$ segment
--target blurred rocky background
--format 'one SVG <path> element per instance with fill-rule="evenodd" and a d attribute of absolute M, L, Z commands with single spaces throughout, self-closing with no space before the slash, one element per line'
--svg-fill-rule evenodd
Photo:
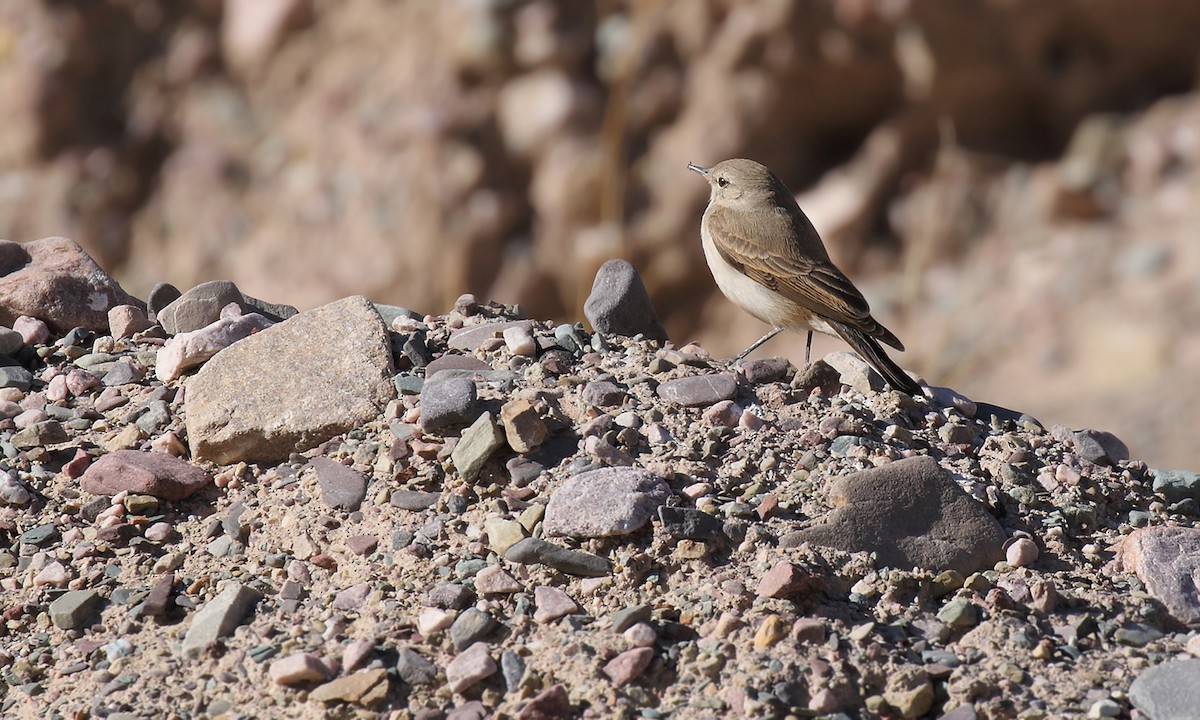
<path fill-rule="evenodd" d="M 306 308 L 352 293 L 429 312 L 445 312 L 461 292 L 522 304 L 532 317 L 578 320 L 594 271 L 605 259 L 622 255 L 637 264 L 673 339 L 702 341 L 715 354 L 733 354 L 766 330 L 719 296 L 703 263 L 697 232 L 707 186 L 684 167 L 743 155 L 769 164 L 797 194 L 839 263 L 866 292 L 878 315 L 910 348 L 898 360 L 936 383 L 1058 423 L 1112 430 L 1153 466 L 1200 468 L 1200 91 L 1200 4 L 1189 0 L 808 0 L 518 1 L 502 0 L 191 0 L 0 0 L 0 237 L 24 242 L 53 234 L 75 238 L 140 298 L 159 280 L 185 288 L 209 279 L 231 279 L 253 296 Z M 801 358 L 803 338 L 780 339 L 759 352 Z"/>

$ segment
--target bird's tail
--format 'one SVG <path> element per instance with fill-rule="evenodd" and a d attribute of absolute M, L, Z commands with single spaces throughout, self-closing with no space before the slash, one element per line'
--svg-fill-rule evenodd
<path fill-rule="evenodd" d="M 856 329 L 835 321 L 826 319 L 830 326 L 865 360 L 876 369 L 892 388 L 914 396 L 923 395 L 920 385 L 909 376 L 894 362 L 890 359 L 876 340 Z"/>

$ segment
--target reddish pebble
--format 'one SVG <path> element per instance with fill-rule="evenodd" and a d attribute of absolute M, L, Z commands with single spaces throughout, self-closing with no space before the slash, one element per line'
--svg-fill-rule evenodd
<path fill-rule="evenodd" d="M 640 647 L 619 654 L 611 660 L 604 666 L 603 671 L 615 685 L 622 686 L 637 678 L 649 665 L 655 655 L 651 647 Z"/>
<path fill-rule="evenodd" d="M 309 560 L 310 563 L 318 567 L 328 570 L 336 570 L 337 566 L 336 560 L 331 556 L 325 553 L 319 553 L 312 556 Z"/>

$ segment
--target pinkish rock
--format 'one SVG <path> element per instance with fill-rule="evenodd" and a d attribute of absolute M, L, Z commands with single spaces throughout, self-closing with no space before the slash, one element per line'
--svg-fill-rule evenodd
<path fill-rule="evenodd" d="M 1039 554 L 1039 550 L 1036 544 L 1031 539 L 1021 537 L 1017 539 L 1006 548 L 1006 560 L 1008 564 L 1014 567 L 1021 567 L 1029 565 L 1037 561 Z"/>
<path fill-rule="evenodd" d="M 53 377 L 47 384 L 45 391 L 46 399 L 50 402 L 58 402 L 66 400 L 70 395 L 66 380 L 66 375 L 60 374 Z"/>
<path fill-rule="evenodd" d="M 134 334 L 145 331 L 156 324 L 147 318 L 145 310 L 141 307 L 134 305 L 118 305 L 108 310 L 108 319 L 109 331 L 112 337 L 119 339 L 131 338 Z"/>
<path fill-rule="evenodd" d="M 113 495 L 124 490 L 132 494 L 143 494 L 169 500 L 178 500 L 186 498 L 212 483 L 212 478 L 208 473 L 182 459 L 163 453 L 128 450 L 119 450 L 103 456 L 97 460 L 82 474 L 81 487 L 86 492 L 99 495 Z"/>
<path fill-rule="evenodd" d="M 522 590 L 524 586 L 498 565 L 490 565 L 475 575 L 475 589 L 480 595 L 497 594 L 513 594 Z"/>
<path fill-rule="evenodd" d="M 371 590 L 371 584 L 364 582 L 348 587 L 337 594 L 334 599 L 332 605 L 334 609 L 343 610 L 351 610 L 356 609 L 362 606 L 366 600 Z"/>
<path fill-rule="evenodd" d="M 169 339 L 158 353 L 156 360 L 156 375 L 161 381 L 168 382 L 181 376 L 187 370 L 202 364 L 230 345 L 275 324 L 270 320 L 257 312 L 243 315 L 226 315 L 209 325 L 194 331 L 180 333 Z"/>
<path fill-rule="evenodd" d="M 13 418 L 20 414 L 23 410 L 20 405 L 9 400 L 0 400 L 0 420 L 5 420 Z"/>
<path fill-rule="evenodd" d="M 517 720 L 564 720 L 575 716 L 570 703 L 568 694 L 564 686 L 559 683 L 544 690 L 528 702 L 517 715 Z"/>
<path fill-rule="evenodd" d="M 140 305 L 139 301 L 129 295 L 73 240 L 60 237 L 49 237 L 23 244 L 0 239 L 0 324 L 12 326 L 20 316 L 36 316 L 57 332 L 65 333 L 76 326 L 104 332 L 108 329 L 107 310 L 118 305 L 129 304 Z"/>
<path fill-rule="evenodd" d="M 734 427 L 738 425 L 743 409 L 731 400 L 723 400 L 713 405 L 702 413 L 702 420 L 708 425 L 727 427 Z"/>
<path fill-rule="evenodd" d="M 1138 528 L 1123 541 L 1117 560 L 1117 567 L 1121 570 L 1135 573 L 1152 596 L 1163 604 L 1172 617 L 1185 625 L 1200 626 L 1200 527 L 1159 527 Z"/>
<path fill-rule="evenodd" d="M 342 659 L 342 664 L 345 671 L 350 672 L 356 670 L 360 667 L 369 659 L 375 648 L 375 643 L 370 640 L 357 640 L 350 643 L 343 652 Z"/>
<path fill-rule="evenodd" d="M 292 685 L 311 682 L 320 682 L 326 680 L 330 675 L 329 668 L 317 657 L 308 653 L 297 653 L 275 661 L 270 665 L 269 674 L 273 682 L 280 685 Z"/>
<path fill-rule="evenodd" d="M 559 589 L 547 586 L 537 586 L 534 591 L 534 601 L 535 605 L 534 620 L 539 623 L 548 623 L 568 615 L 579 612 L 580 608 L 566 593 Z"/>
<path fill-rule="evenodd" d="M 784 561 L 777 564 L 763 575 L 756 590 L 757 596 L 769 598 L 784 598 L 797 595 L 805 595 L 822 591 L 825 586 L 824 578 L 789 562 Z"/>
<path fill-rule="evenodd" d="M 70 479 L 77 479 L 83 475 L 92 462 L 92 457 L 83 449 L 77 447 L 74 457 L 63 466 L 63 473 Z"/>
<path fill-rule="evenodd" d="M 490 654 L 488 644 L 481 641 L 473 644 L 448 663 L 445 668 L 445 673 L 448 686 L 454 693 L 462 692 L 476 685 L 482 680 L 496 672 L 498 666 Z"/>
<path fill-rule="evenodd" d="M 639 647 L 619 654 L 603 666 L 603 672 L 616 686 L 623 686 L 636 678 L 648 667 L 654 656 L 654 650 L 649 647 Z"/>
<path fill-rule="evenodd" d="M 80 369 L 72 369 L 66 375 L 65 383 L 68 390 L 73 396 L 77 397 L 100 384 L 100 379 L 91 373 Z"/>
<path fill-rule="evenodd" d="M 24 315 L 17 318 L 13 321 L 12 329 L 16 331 L 22 336 L 23 340 L 26 345 L 33 345 L 45 343 L 49 339 L 50 331 L 46 323 L 41 320 L 30 316 Z"/>

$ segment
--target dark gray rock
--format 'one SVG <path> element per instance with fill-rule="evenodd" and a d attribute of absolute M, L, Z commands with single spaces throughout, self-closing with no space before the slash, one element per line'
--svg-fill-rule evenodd
<path fill-rule="evenodd" d="M 732 400 L 736 396 L 737 386 L 736 377 L 728 372 L 714 374 L 684 377 L 666 381 L 658 386 L 657 393 L 660 397 L 676 404 L 688 407 L 709 406 L 723 400 Z"/>
<path fill-rule="evenodd" d="M 1190 499 L 1200 502 L 1200 473 L 1182 470 L 1155 470 L 1153 474 L 1154 478 L 1152 487 L 1153 491 L 1163 496 L 1167 501 L 1172 503 Z"/>
<path fill-rule="evenodd" d="M 429 432 L 440 432 L 447 429 L 469 425 L 475 421 L 484 410 L 478 400 L 476 385 L 472 380 L 459 377 L 436 377 L 425 381 L 420 394 L 421 426 Z"/>
<path fill-rule="evenodd" d="M 292 306 L 273 304 L 244 295 L 232 281 L 218 280 L 203 283 L 192 288 L 167 304 L 156 315 L 158 321 L 168 333 L 172 335 L 197 330 L 219 320 L 222 309 L 231 303 L 239 306 L 242 314 L 257 313 L 274 322 L 280 322 L 297 314 L 297 309 Z"/>
<path fill-rule="evenodd" d="M 436 680 L 438 673 L 437 667 L 418 652 L 408 647 L 404 647 L 398 651 L 397 670 L 399 676 L 402 681 L 410 686 L 414 686 L 430 684 Z"/>
<path fill-rule="evenodd" d="M 990 567 L 1003 558 L 1004 531 L 986 508 L 963 491 L 952 476 L 929 457 L 923 456 L 896 461 L 876 468 L 847 475 L 834 481 L 829 492 L 834 509 L 821 524 L 800 531 L 800 539 L 814 544 L 850 551 L 875 552 L 881 564 L 899 568 L 919 567 L 935 571 L 956 570 L 964 575 Z"/>
<path fill-rule="evenodd" d="M 478 641 L 482 640 L 496 630 L 499 624 L 490 614 L 477 608 L 471 607 L 460 613 L 451 626 L 449 632 L 452 643 L 456 651 L 461 651 Z"/>
<path fill-rule="evenodd" d="M 1110 432 L 1089 429 L 1085 429 L 1073 434 L 1073 442 L 1080 457 L 1090 462 L 1103 465 L 1113 466 L 1122 461 L 1128 460 L 1130 456 L 1128 448 L 1122 441 Z"/>
<path fill-rule="evenodd" d="M 1200 706 L 1200 659 L 1188 658 L 1168 661 L 1142 671 L 1130 686 L 1129 695 L 1131 704 L 1153 720 L 1190 720 L 1197 716 L 1197 710 Z"/>
<path fill-rule="evenodd" d="M 349 467 L 325 457 L 315 457 L 309 462 L 316 472 L 324 503 L 332 508 L 353 511 L 360 508 L 367 491 L 367 479 L 363 474 Z"/>
<path fill-rule="evenodd" d="M 16 365 L 7 365 L 5 366 L 0 366 L 0 388 L 14 388 L 22 392 L 27 392 L 30 388 L 33 378 L 32 374 L 26 368 Z"/>
<path fill-rule="evenodd" d="M 659 516 L 663 526 L 663 530 L 670 536 L 677 539 L 688 539 L 706 542 L 718 542 L 726 539 L 722 526 L 722 521 L 715 516 L 694 508 L 667 506 L 663 505 L 658 508 Z"/>
<path fill-rule="evenodd" d="M 660 322 L 642 280 L 632 264 L 622 259 L 611 259 L 603 264 L 597 271 L 591 292 L 584 305 L 584 313 L 594 330 L 602 334 L 629 336 L 640 334 L 651 340 L 667 341 L 667 334 Z"/>
<path fill-rule="evenodd" d="M 159 312 L 173 302 L 182 296 L 182 292 L 172 284 L 164 282 L 160 282 L 155 285 L 150 292 L 147 302 L 147 314 L 149 318 L 157 319 Z"/>
<path fill-rule="evenodd" d="M 741 365 L 741 370 L 750 384 L 762 384 L 776 382 L 783 378 L 791 363 L 785 358 L 773 357 L 748 360 Z"/>
<path fill-rule="evenodd" d="M 506 551 L 505 556 L 508 561 L 523 564 L 543 564 L 568 574 L 586 577 L 597 577 L 610 574 L 611 569 L 607 560 L 587 552 L 565 548 L 540 539 L 531 537 L 520 540 Z"/>

